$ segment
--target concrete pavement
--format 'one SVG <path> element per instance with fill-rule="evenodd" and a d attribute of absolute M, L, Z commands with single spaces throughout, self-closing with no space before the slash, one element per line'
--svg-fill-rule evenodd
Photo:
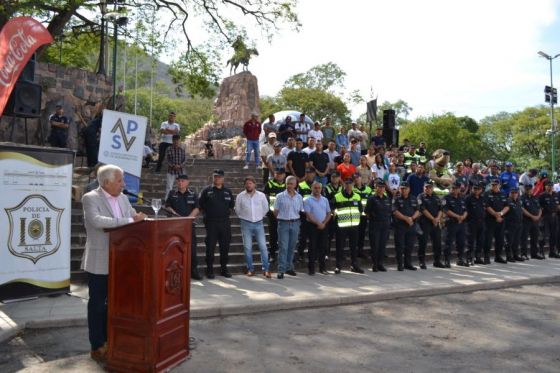
<path fill-rule="evenodd" d="M 375 273 L 368 271 L 362 275 L 344 271 L 340 274 L 310 276 L 300 271 L 296 277 L 285 276 L 284 280 L 266 279 L 259 274 L 254 277 L 238 276 L 228 279 L 219 276 L 214 280 L 194 281 L 191 286 L 191 318 L 205 318 L 311 307 L 320 307 L 413 297 L 476 291 L 524 285 L 560 282 L 560 260 L 548 259 L 543 261 L 531 260 L 527 262 L 503 265 L 478 266 L 466 268 L 454 266 L 450 269 L 434 269 L 399 272 L 391 267 L 387 273 Z M 25 328 L 38 328 L 86 325 L 87 286 L 73 286 L 70 295 L 43 298 L 0 305 L 0 342 L 11 338 Z"/>

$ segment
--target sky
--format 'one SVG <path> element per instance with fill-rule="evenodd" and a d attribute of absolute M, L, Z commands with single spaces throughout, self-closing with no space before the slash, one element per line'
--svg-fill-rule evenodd
<path fill-rule="evenodd" d="M 503 111 L 513 112 L 544 103 L 544 86 L 550 83 L 549 62 L 536 54 L 541 50 L 550 55 L 560 54 L 560 0 L 485 0 L 422 0 L 299 0 L 297 11 L 303 28 L 298 32 L 283 27 L 270 44 L 254 35 L 259 56 L 250 61 L 249 70 L 258 77 L 260 95 L 275 96 L 290 76 L 306 71 L 316 65 L 334 61 L 346 72 L 346 92 L 358 89 L 367 100 L 372 89 L 379 102 L 405 100 L 413 110 L 408 119 L 447 112 L 460 116 L 467 115 L 477 120 Z M 560 58 L 553 61 L 554 79 L 560 84 Z M 354 118 L 365 112 L 365 103 L 351 108 Z M 230 74 L 224 69 L 224 77 Z"/>

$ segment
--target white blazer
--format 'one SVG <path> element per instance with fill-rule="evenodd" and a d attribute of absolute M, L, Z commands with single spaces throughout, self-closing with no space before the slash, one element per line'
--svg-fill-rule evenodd
<path fill-rule="evenodd" d="M 84 224 L 86 229 L 87 237 L 84 255 L 82 261 L 82 269 L 90 273 L 104 275 L 108 275 L 109 243 L 109 234 L 102 230 L 106 228 L 112 228 L 130 223 L 130 218 L 135 216 L 136 212 L 132 207 L 127 197 L 122 192 L 118 198 L 119 206 L 123 215 L 123 218 L 115 218 L 110 205 L 100 186 L 99 188 L 87 193 L 82 197 L 82 201 L 84 213 Z"/>

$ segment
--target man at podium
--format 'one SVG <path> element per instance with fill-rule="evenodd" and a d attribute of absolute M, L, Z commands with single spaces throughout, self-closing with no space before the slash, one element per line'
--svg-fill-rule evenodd
<path fill-rule="evenodd" d="M 87 236 L 84 255 L 82 262 L 82 267 L 88 274 L 89 299 L 88 304 L 88 325 L 91 348 L 90 357 L 97 361 L 105 361 L 107 351 L 107 306 L 108 284 L 109 233 L 104 232 L 104 228 L 111 228 L 143 220 L 147 217 L 142 213 L 137 213 L 132 207 L 128 199 L 122 192 L 124 185 L 124 172 L 120 167 L 113 165 L 104 165 L 97 170 L 97 177 L 100 187 L 83 195 L 82 200 L 84 215 L 84 220 Z"/>

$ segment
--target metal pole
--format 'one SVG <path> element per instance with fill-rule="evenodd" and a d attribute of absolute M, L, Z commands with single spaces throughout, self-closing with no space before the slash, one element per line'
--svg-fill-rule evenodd
<path fill-rule="evenodd" d="M 104 1 L 101 1 L 100 5 L 101 9 L 101 25 L 100 29 L 101 33 L 100 38 L 100 43 L 99 64 L 97 74 L 106 76 L 105 65 L 105 18 L 104 16 L 106 8 L 106 5 Z"/>
<path fill-rule="evenodd" d="M 550 103 L 551 119 L 551 128 L 552 132 L 551 139 L 552 142 L 551 147 L 551 168 L 553 176 L 556 177 L 557 172 L 556 171 L 556 146 L 555 142 L 556 132 L 556 126 L 554 112 L 553 84 L 552 57 L 549 57 L 550 75 L 551 83 L 550 81 L 551 91 Z"/>
<path fill-rule="evenodd" d="M 113 58 L 113 63 L 112 70 L 113 78 L 112 76 L 113 84 L 113 88 L 112 107 L 114 111 L 116 108 L 116 86 L 117 54 L 117 23 L 115 20 L 114 25 L 114 37 Z"/>

